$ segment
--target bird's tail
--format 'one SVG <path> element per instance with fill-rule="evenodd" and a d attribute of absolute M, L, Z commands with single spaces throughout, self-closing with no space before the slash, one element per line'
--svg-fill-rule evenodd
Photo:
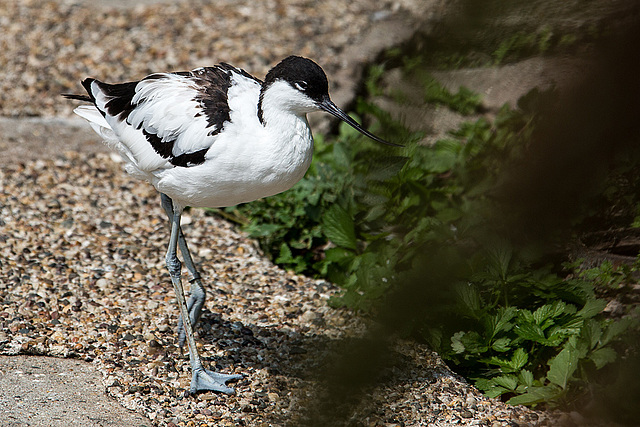
<path fill-rule="evenodd" d="M 95 106 L 91 105 L 83 105 L 74 109 L 74 113 L 88 121 L 94 130 L 94 131 L 107 140 L 117 139 L 113 131 L 105 119 Z"/>
<path fill-rule="evenodd" d="M 78 100 L 88 102 L 93 102 L 91 98 L 90 97 L 86 95 L 70 94 L 62 94 L 63 97 L 69 99 Z"/>
<path fill-rule="evenodd" d="M 74 109 L 74 113 L 88 121 L 95 132 L 102 137 L 104 143 L 110 148 L 116 151 L 129 163 L 133 163 L 133 156 L 130 150 L 120 142 L 118 138 L 104 117 L 94 105 L 83 105 Z"/>

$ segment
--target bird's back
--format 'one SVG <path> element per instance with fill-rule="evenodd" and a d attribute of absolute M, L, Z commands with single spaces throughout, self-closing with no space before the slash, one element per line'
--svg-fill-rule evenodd
<path fill-rule="evenodd" d="M 248 93 L 244 96 L 258 100 L 260 88 L 260 81 L 251 77 L 247 73 L 225 64 L 202 68 L 187 72 L 153 74 L 140 81 L 116 84 L 107 84 L 94 79 L 85 79 L 83 83 L 93 102 L 120 143 L 119 151 L 131 153 L 128 159 L 141 172 L 152 173 L 157 170 L 175 167 L 187 167 L 204 163 L 206 154 L 230 119 L 229 89 L 240 83 Z"/>

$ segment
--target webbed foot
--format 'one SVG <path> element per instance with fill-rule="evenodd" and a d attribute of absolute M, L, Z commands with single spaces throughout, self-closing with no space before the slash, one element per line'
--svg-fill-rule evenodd
<path fill-rule="evenodd" d="M 204 369 L 199 370 L 194 370 L 191 383 L 190 393 L 194 394 L 200 391 L 212 391 L 219 392 L 231 395 L 235 393 L 235 389 L 227 386 L 225 382 L 237 380 L 243 378 L 243 375 L 235 374 L 227 375 Z"/>

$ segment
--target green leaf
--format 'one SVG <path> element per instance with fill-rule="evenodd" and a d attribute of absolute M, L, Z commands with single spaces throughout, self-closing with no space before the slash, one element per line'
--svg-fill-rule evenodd
<path fill-rule="evenodd" d="M 338 262 L 350 259 L 353 257 L 354 253 L 347 249 L 339 247 L 331 248 L 325 251 L 325 260 L 333 262 Z"/>
<path fill-rule="evenodd" d="M 563 313 L 566 305 L 563 301 L 557 301 L 552 304 L 547 304 L 540 307 L 532 314 L 537 324 L 541 325 L 545 320 L 559 316 Z"/>
<path fill-rule="evenodd" d="M 632 323 L 629 319 L 621 319 L 610 324 L 604 331 L 601 337 L 600 341 L 600 345 L 603 346 L 607 344 L 613 340 L 617 337 L 622 333 L 626 331 Z"/>
<path fill-rule="evenodd" d="M 456 353 L 460 353 L 465 352 L 468 357 L 468 355 L 484 353 L 488 350 L 488 346 L 484 345 L 483 339 L 477 332 L 473 331 L 465 332 L 461 331 L 454 334 L 451 339 L 452 343 L 452 347 Z"/>
<path fill-rule="evenodd" d="M 491 347 L 496 351 L 501 352 L 505 352 L 509 350 L 510 349 L 511 339 L 504 337 L 498 339 L 494 341 Z"/>
<path fill-rule="evenodd" d="M 268 236 L 272 234 L 278 230 L 281 226 L 277 224 L 260 223 L 262 224 L 250 224 L 246 229 L 251 238 L 258 238 Z"/>
<path fill-rule="evenodd" d="M 599 342 L 602 335 L 602 329 L 599 322 L 593 319 L 585 320 L 581 333 L 581 341 L 587 346 L 587 350 L 590 350 L 596 347 Z"/>
<path fill-rule="evenodd" d="M 524 366 L 528 361 L 528 355 L 523 348 L 518 348 L 514 353 L 511 360 L 511 366 L 514 371 L 518 370 Z"/>
<path fill-rule="evenodd" d="M 510 392 L 511 390 L 507 388 L 498 385 L 495 378 L 489 379 L 480 378 L 475 380 L 475 386 L 479 389 L 483 391 L 486 396 L 490 398 L 494 398 L 498 397 L 503 394 Z"/>
<path fill-rule="evenodd" d="M 540 326 L 534 323 L 524 322 L 515 325 L 514 330 L 520 337 L 524 339 L 541 343 L 546 344 L 547 341 L 544 333 Z"/>
<path fill-rule="evenodd" d="M 547 379 L 551 382 L 559 386 L 563 389 L 565 389 L 568 381 L 575 371 L 578 364 L 578 354 L 576 349 L 572 345 L 568 344 L 560 353 L 549 362 L 549 366 L 550 368 L 547 374 Z"/>
<path fill-rule="evenodd" d="M 462 342 L 462 338 L 466 332 L 460 331 L 454 334 L 451 338 L 451 346 L 454 353 L 459 354 L 464 352 L 465 351 L 465 347 L 463 343 Z"/>
<path fill-rule="evenodd" d="M 616 351 L 612 349 L 607 347 L 608 348 L 601 348 L 596 350 L 589 355 L 589 359 L 593 361 L 597 369 L 600 369 L 606 365 L 615 361 L 617 355 Z"/>
<path fill-rule="evenodd" d="M 486 396 L 492 399 L 496 398 L 510 391 L 510 390 L 503 387 L 497 386 L 495 386 L 488 389 L 484 390 Z"/>
<path fill-rule="evenodd" d="M 508 404 L 513 405 L 530 405 L 554 399 L 559 396 L 562 392 L 557 386 L 549 385 L 550 386 L 530 387 L 528 388 L 526 393 L 513 397 L 507 401 Z"/>
<path fill-rule="evenodd" d="M 490 357 L 492 358 L 487 359 L 483 359 L 479 360 L 479 362 L 484 363 L 491 365 L 495 365 L 500 367 L 500 371 L 505 372 L 512 372 L 511 365 L 511 360 L 502 358 L 495 356 Z"/>
<path fill-rule="evenodd" d="M 528 370 L 524 369 L 523 368 L 518 375 L 518 379 L 519 383 L 525 385 L 526 387 L 530 387 L 533 385 L 534 377 L 532 372 Z"/>
<path fill-rule="evenodd" d="M 443 222 L 448 223 L 455 221 L 462 217 L 464 213 L 460 209 L 456 208 L 444 208 L 435 214 L 437 219 Z"/>
<path fill-rule="evenodd" d="M 375 170 L 370 171 L 367 177 L 369 180 L 384 181 L 396 176 L 398 173 L 404 166 L 407 162 L 407 157 L 401 156 L 386 156 L 377 160 Z"/>
<path fill-rule="evenodd" d="M 287 264 L 285 263 L 290 263 L 293 259 L 292 253 L 289 247 L 289 246 L 284 243 L 281 244 L 280 249 L 279 255 L 275 262 L 278 263 Z"/>
<path fill-rule="evenodd" d="M 442 140 L 437 142 L 433 149 L 432 155 L 424 159 L 423 167 L 428 171 L 435 174 L 438 174 L 446 172 L 453 168 L 457 159 L 457 153 L 450 149 L 450 145 L 445 145 L 446 142 L 456 143 L 453 141 L 444 141 Z"/>
<path fill-rule="evenodd" d="M 476 286 L 470 283 L 464 284 L 465 283 L 457 285 L 456 289 L 458 298 L 463 313 L 474 318 L 479 318 L 481 313 L 483 304 Z"/>
<path fill-rule="evenodd" d="M 357 244 L 355 233 L 355 227 L 353 219 L 349 213 L 338 204 L 334 204 L 327 210 L 322 219 L 322 223 L 324 235 L 332 242 L 338 246 L 349 249 L 356 250 Z"/>
<path fill-rule="evenodd" d="M 501 307 L 494 316 L 493 315 L 490 321 L 491 329 L 490 334 L 492 338 L 496 336 L 499 332 L 510 331 L 513 326 L 510 322 L 516 314 L 517 309 L 514 307 Z"/>
<path fill-rule="evenodd" d="M 493 380 L 497 385 L 505 388 L 509 390 L 515 390 L 518 384 L 517 378 L 515 376 L 511 375 L 501 375 L 503 376 L 498 376 L 493 378 Z"/>
<path fill-rule="evenodd" d="M 584 307 L 576 314 L 584 318 L 589 318 L 593 317 L 603 311 L 607 304 L 606 300 L 598 299 L 590 299 L 586 301 Z"/>

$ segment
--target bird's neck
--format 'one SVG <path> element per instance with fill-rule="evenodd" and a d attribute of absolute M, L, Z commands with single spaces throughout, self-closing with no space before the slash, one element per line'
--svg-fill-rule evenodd
<path fill-rule="evenodd" d="M 277 81 L 270 84 L 264 84 L 260 92 L 257 111 L 258 118 L 261 124 L 266 127 L 273 125 L 272 121 L 291 120 L 302 120 L 306 121 L 306 113 L 317 110 L 314 104 L 301 98 L 299 94 L 287 83 L 283 81 Z"/>

